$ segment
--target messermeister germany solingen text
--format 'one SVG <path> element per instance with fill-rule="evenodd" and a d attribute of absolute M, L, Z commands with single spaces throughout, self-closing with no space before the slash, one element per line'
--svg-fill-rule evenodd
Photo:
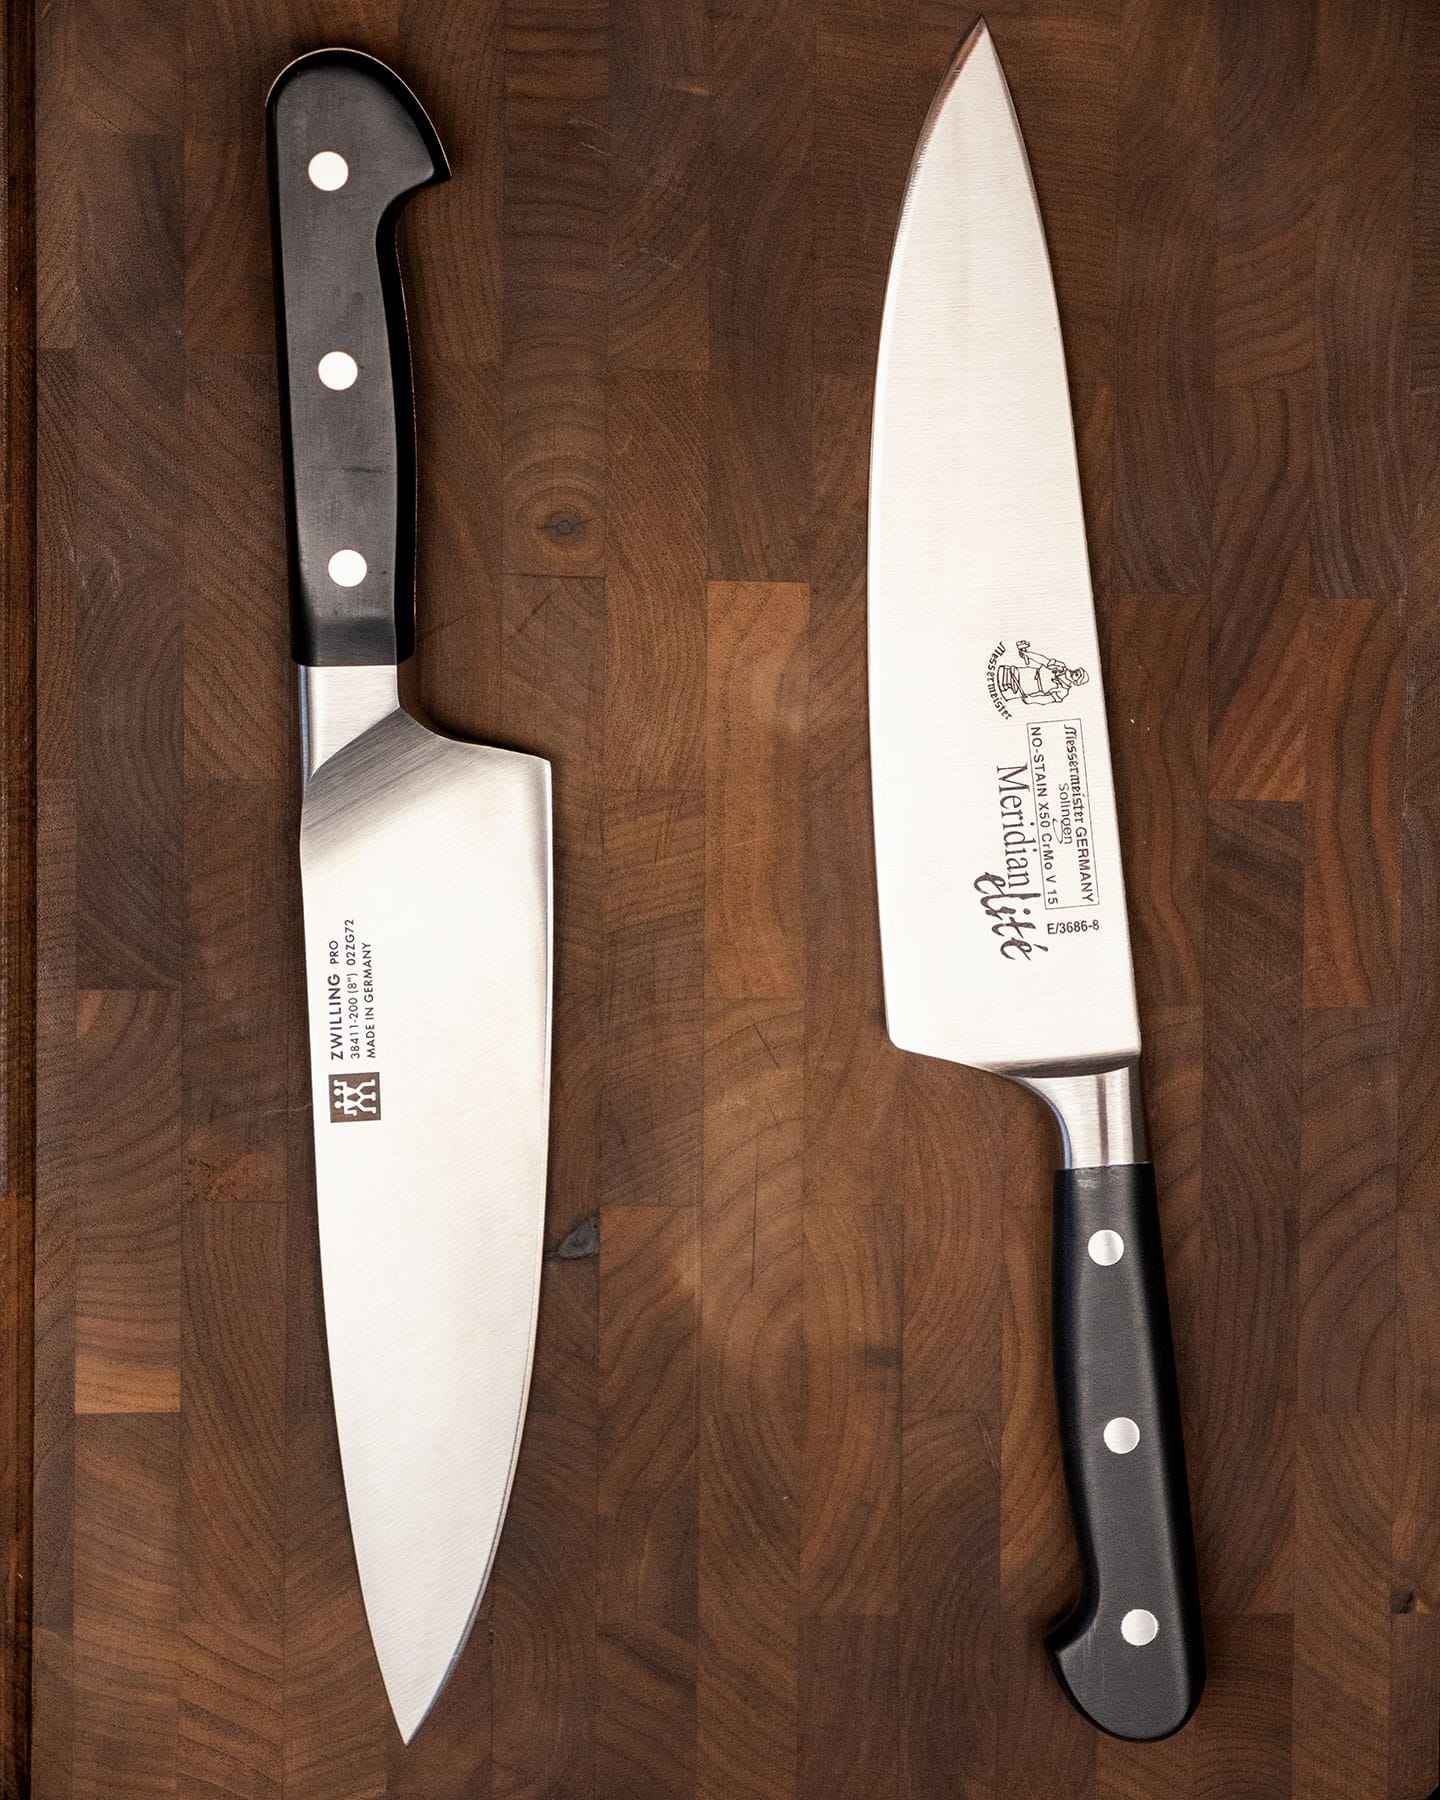
<path fill-rule="evenodd" d="M 1083 909 L 1097 908 L 1100 896 L 1089 817 L 1089 793 L 1082 724 L 1078 719 L 1028 719 L 1024 725 L 1025 759 L 996 766 L 999 854 L 996 868 L 981 874 L 973 885 L 1005 959 L 1025 961 L 1051 947 L 1042 939 L 1099 929 L 1099 917 L 1083 915 Z"/>

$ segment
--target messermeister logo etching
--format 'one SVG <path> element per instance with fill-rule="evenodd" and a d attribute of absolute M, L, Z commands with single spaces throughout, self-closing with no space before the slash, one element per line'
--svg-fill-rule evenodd
<path fill-rule="evenodd" d="M 1013 651 L 1003 642 L 997 643 L 989 655 L 986 670 L 987 688 L 991 702 L 1000 716 L 1008 720 L 1015 716 L 1010 708 L 1018 706 L 1033 708 L 1060 705 L 1076 689 L 1084 686 L 1090 680 L 1087 671 L 1056 656 L 1036 652 L 1027 638 L 1016 639 Z"/>
<path fill-rule="evenodd" d="M 996 766 L 1000 862 L 975 880 L 974 888 L 1002 955 L 1009 961 L 1028 961 L 1051 947 L 1042 938 L 1099 930 L 1099 915 L 1058 920 L 1052 915 L 1098 908 L 1099 892 L 1090 822 L 1090 802 L 1081 723 L 1073 718 L 1029 721 L 1025 727 L 1025 760 Z"/>

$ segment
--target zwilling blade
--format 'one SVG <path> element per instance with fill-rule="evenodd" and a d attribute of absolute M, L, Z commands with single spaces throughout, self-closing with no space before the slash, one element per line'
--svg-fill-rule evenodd
<path fill-rule="evenodd" d="M 300 838 L 319 1227 L 330 1369 L 351 1529 L 370 1630 L 397 1724 L 407 1742 L 427 1714 L 463 1648 L 489 1574 L 512 1483 L 528 1391 L 541 1261 L 548 1120 L 551 954 L 550 768 L 534 756 L 443 738 L 408 715 L 398 703 L 397 665 L 413 648 L 414 441 L 394 220 L 406 198 L 449 174 L 435 130 L 406 86 L 385 66 L 354 51 L 326 50 L 299 59 L 274 84 L 268 110 L 296 661 L 300 663 L 306 773 Z"/>
<path fill-rule="evenodd" d="M 1188 1498 L 1160 1240 L 1137 1078 L 1140 1046 L 1106 720 L 1074 440 L 1056 302 L 1029 163 L 991 36 L 981 20 L 963 43 L 926 120 L 910 176 L 893 255 L 879 351 L 870 494 L 869 647 L 873 800 L 887 1026 L 897 1046 L 1004 1074 L 1042 1094 L 1058 1117 L 1066 1166 L 1056 1175 L 1054 1252 L 1056 1377 L 1063 1450 L 1085 1580 L 1079 1605 L 1048 1643 L 1061 1684 L 1090 1719 L 1121 1737 L 1164 1737 L 1190 1717 L 1204 1681 Z"/>

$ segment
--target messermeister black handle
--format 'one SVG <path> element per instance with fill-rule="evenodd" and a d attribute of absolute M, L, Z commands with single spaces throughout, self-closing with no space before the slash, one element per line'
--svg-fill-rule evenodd
<path fill-rule="evenodd" d="M 293 656 L 306 666 L 398 664 L 412 652 L 414 639 L 415 445 L 409 350 L 395 242 L 397 214 L 410 195 L 449 176 L 448 164 L 435 130 L 407 85 L 383 63 L 351 49 L 321 49 L 285 68 L 270 92 L 267 117 L 287 508 L 290 530 Z"/>
<path fill-rule="evenodd" d="M 1140 1165 L 1060 1170 L 1053 1199 L 1054 1360 L 1063 1456 L 1083 1574 L 1082 1592 L 1074 1612 L 1046 1642 L 1058 1677 L 1075 1705 L 1096 1725 L 1119 1738 L 1161 1739 L 1182 1727 L 1200 1700 L 1205 1672 L 1190 1506 L 1153 1167 Z"/>

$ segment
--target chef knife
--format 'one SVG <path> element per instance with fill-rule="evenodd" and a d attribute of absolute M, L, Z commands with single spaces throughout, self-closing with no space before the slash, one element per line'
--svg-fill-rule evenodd
<path fill-rule="evenodd" d="M 548 1116 L 551 960 L 550 767 L 531 755 L 454 740 L 426 728 L 399 704 L 396 667 L 412 651 L 415 459 L 409 355 L 395 244 L 395 219 L 409 196 L 449 175 L 437 134 L 407 86 L 383 64 L 351 50 L 321 50 L 290 64 L 270 92 L 268 121 L 295 660 L 299 663 L 305 773 L 300 842 L 317 1193 L 326 1332 L 348 1512 L 368 1623 L 395 1718 L 407 1742 L 423 1720 L 463 1648 L 488 1577 L 511 1487 L 528 1391 L 541 1259 Z"/>
<path fill-rule="evenodd" d="M 1192 1535 L 1160 1234 L 1138 1082 L 1140 1045 L 1111 767 L 1072 422 L 1052 277 L 1028 161 L 992 38 L 981 20 L 962 44 L 925 122 L 904 198 L 883 316 L 872 441 L 869 571 L 869 654 L 873 799 L 887 1028 L 898 1047 L 1006 1075 L 1045 1098 L 1059 1122 L 1064 1165 L 1055 1178 L 1053 1222 L 1054 1359 L 1063 1459 L 1083 1573 L 1079 1603 L 1047 1641 L 1057 1678 L 1084 1715 L 1115 1736 L 1153 1740 L 1177 1730 L 1195 1709 L 1205 1679 Z"/>

